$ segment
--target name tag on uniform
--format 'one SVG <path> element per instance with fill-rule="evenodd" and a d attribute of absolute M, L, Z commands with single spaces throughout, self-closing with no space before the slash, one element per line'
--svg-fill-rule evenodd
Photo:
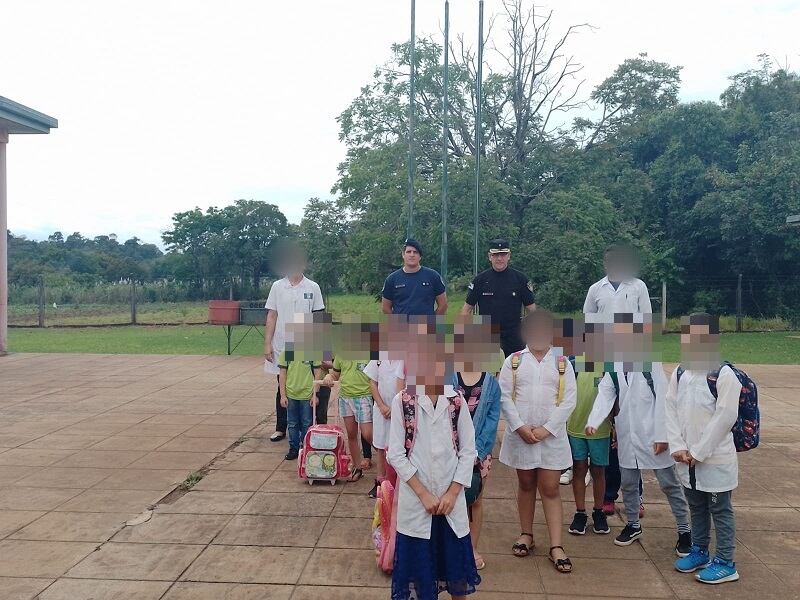
<path fill-rule="evenodd" d="M 303 294 L 303 299 L 304 299 L 308 300 L 313 299 L 313 292 L 307 292 Z"/>
<path fill-rule="evenodd" d="M 406 284 L 397 284 L 393 287 L 395 287 L 395 289 L 402 288 L 406 286 Z"/>
<path fill-rule="evenodd" d="M 482 295 L 485 296 L 493 296 L 493 292 L 482 292 Z"/>

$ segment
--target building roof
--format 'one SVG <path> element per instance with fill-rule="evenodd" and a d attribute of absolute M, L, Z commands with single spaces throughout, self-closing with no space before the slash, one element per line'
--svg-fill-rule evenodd
<path fill-rule="evenodd" d="M 11 134 L 45 134 L 49 133 L 51 128 L 58 128 L 58 121 L 54 118 L 39 112 L 1 96 L 0 97 L 0 130 L 4 130 Z"/>

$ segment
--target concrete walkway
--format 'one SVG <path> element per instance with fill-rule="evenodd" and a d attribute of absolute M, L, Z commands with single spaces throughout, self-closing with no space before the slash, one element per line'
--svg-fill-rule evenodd
<path fill-rule="evenodd" d="M 308 487 L 297 479 L 294 465 L 282 461 L 287 446 L 264 441 L 273 426 L 262 418 L 273 410 L 275 382 L 263 374 L 258 359 L 245 357 L 63 355 L 18 354 L 0 358 L 0 597 L 4 600 L 133 600 L 388 599 L 388 580 L 377 571 L 370 545 L 370 476 L 356 484 Z M 652 476 L 646 479 L 646 512 L 643 541 L 628 548 L 615 547 L 608 536 L 567 537 L 565 544 L 576 568 L 571 576 L 558 575 L 545 557 L 547 541 L 540 509 L 535 530 L 539 546 L 534 557 L 522 560 L 510 556 L 509 547 L 517 535 L 514 474 L 496 462 L 486 494 L 486 522 L 480 548 L 487 562 L 478 598 L 721 598 L 725 597 L 800 598 L 800 400 L 800 366 L 747 368 L 760 385 L 763 420 L 762 447 L 741 457 L 741 485 L 736 494 L 740 582 L 709 589 L 672 570 L 674 537 L 669 510 Z M 188 475 L 205 467 L 205 477 L 187 493 L 172 492 Z M 566 523 L 571 517 L 570 490 L 562 487 Z M 615 531 L 623 524 L 616 516 L 610 520 Z"/>

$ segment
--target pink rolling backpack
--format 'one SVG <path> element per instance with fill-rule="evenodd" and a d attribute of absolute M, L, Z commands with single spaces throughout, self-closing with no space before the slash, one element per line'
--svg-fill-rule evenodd
<path fill-rule="evenodd" d="M 347 452 L 347 448 L 345 432 L 338 423 L 338 409 L 337 411 L 337 424 L 333 425 L 325 424 L 316 425 L 316 411 L 312 411 L 314 415 L 314 422 L 305 435 L 298 459 L 298 476 L 311 484 L 315 481 L 327 481 L 334 485 L 338 479 L 349 476 L 350 458 Z M 338 380 L 331 388 L 330 402 L 337 403 L 339 391 Z"/>

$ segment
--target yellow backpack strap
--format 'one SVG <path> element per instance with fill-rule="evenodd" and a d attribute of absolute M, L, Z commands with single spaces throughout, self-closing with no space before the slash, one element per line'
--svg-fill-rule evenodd
<path fill-rule="evenodd" d="M 512 379 L 512 391 L 511 395 L 512 399 L 512 402 L 516 402 L 516 381 L 517 371 L 519 367 L 520 361 L 520 352 L 516 352 L 511 355 Z"/>
<path fill-rule="evenodd" d="M 565 390 L 565 381 L 566 364 L 567 358 L 563 355 L 559 356 L 557 361 L 557 365 L 559 376 L 558 392 L 556 402 L 556 406 L 560 405 L 563 399 Z"/>

